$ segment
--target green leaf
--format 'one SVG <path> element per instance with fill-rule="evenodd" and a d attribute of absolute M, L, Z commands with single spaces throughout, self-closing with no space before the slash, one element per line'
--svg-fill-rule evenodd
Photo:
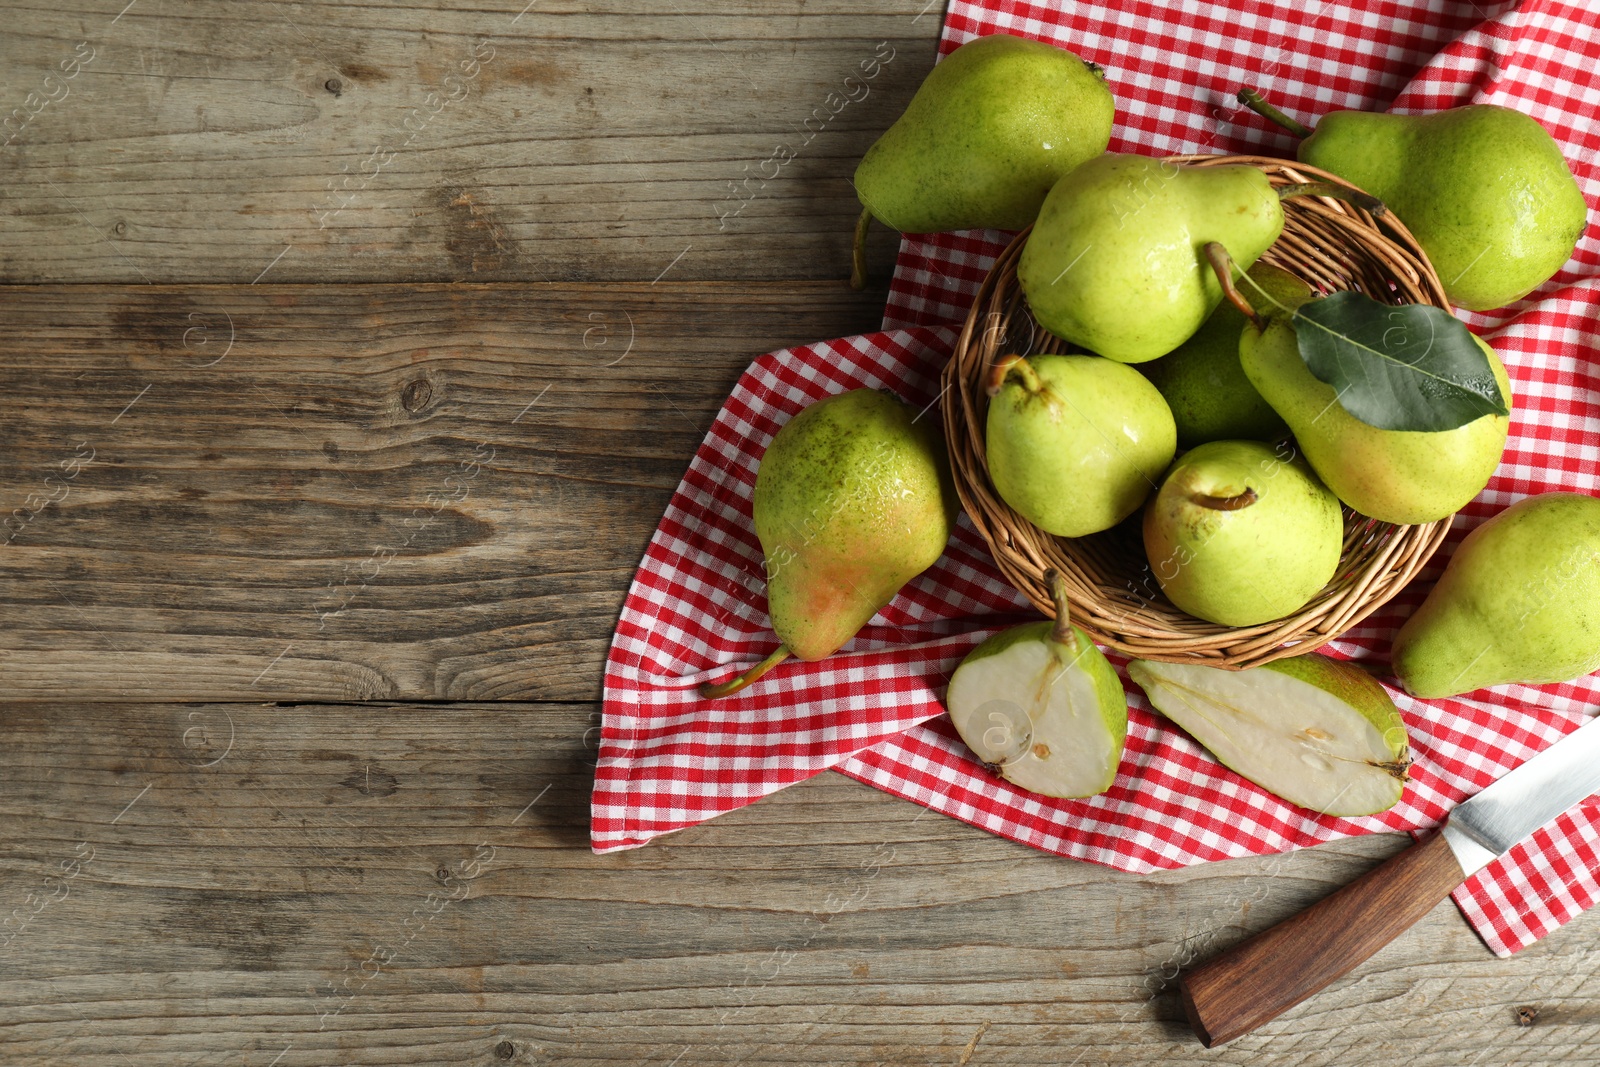
<path fill-rule="evenodd" d="M 1304 303 L 1293 314 L 1300 355 L 1314 376 L 1335 388 L 1341 405 L 1354 417 L 1379 429 L 1407 431 L 1442 431 L 1457 428 L 1488 414 L 1509 415 L 1486 353 L 1463 323 L 1441 308 L 1420 304 L 1386 305 L 1355 291 L 1342 291 Z"/>

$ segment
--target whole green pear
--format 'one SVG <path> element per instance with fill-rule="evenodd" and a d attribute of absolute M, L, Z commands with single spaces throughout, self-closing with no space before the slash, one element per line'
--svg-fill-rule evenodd
<path fill-rule="evenodd" d="M 1016 230 L 1031 225 L 1048 191 L 1063 174 L 1107 149 L 1113 120 L 1114 102 L 1101 73 L 1070 52 L 1048 44 L 997 33 L 962 44 L 935 66 L 898 120 L 870 147 L 853 175 L 860 203 L 876 218 L 899 231 L 917 233 L 984 227 Z"/>
<path fill-rule="evenodd" d="M 1431 592 L 1395 637 L 1391 659 L 1396 674 L 1407 691 L 1420 698 L 1446 697 L 1509 682 L 1540 684 L 1573 680 L 1600 669 L 1600 499 L 1575 493 L 1547 493 L 1523 499 L 1476 528 L 1458 546 Z"/>
<path fill-rule="evenodd" d="M 1278 112 L 1251 90 L 1243 90 L 1239 99 L 1303 138 L 1297 154 L 1302 162 L 1327 170 L 1382 200 L 1407 226 L 1427 254 L 1453 304 L 1473 310 L 1491 310 L 1518 300 L 1549 279 L 1569 258 L 1587 226 L 1586 202 L 1556 140 L 1533 118 L 1511 108 L 1486 104 L 1468 105 L 1426 115 L 1404 115 L 1339 110 L 1321 118 L 1311 131 Z"/>
<path fill-rule="evenodd" d="M 1502 455 L 1509 427 L 1508 416 L 1486 415 L 1453 430 L 1430 432 L 1383 430 L 1357 419 L 1340 405 L 1333 387 L 1315 378 L 1300 355 L 1295 327 L 1287 314 L 1268 313 L 1264 332 L 1250 323 L 1241 337 L 1240 360 L 1246 376 L 1289 426 L 1310 465 L 1333 492 L 1355 511 L 1381 521 L 1402 524 L 1428 523 L 1454 514 L 1486 486 Z M 1507 372 L 1490 346 L 1474 335 L 1474 339 L 1485 353 L 1508 411 L 1512 403 Z"/>
<path fill-rule="evenodd" d="M 1204 443 L 1180 457 L 1145 510 L 1143 535 L 1147 558 L 1165 595 L 1182 611 L 1218 625 L 1249 626 L 1280 618 L 1302 607 L 1333 578 L 1341 556 L 1344 526 L 1338 501 L 1294 452 L 1253 441 L 1221 441 Z"/>
<path fill-rule="evenodd" d="M 1245 376 L 1239 357 L 1240 338 L 1248 320 L 1231 302 L 1223 300 L 1195 334 L 1167 356 L 1136 366 L 1164 396 L 1176 422 L 1178 447 L 1187 449 L 1210 440 L 1271 440 L 1288 434 L 1288 427 Z M 1249 277 L 1279 303 L 1293 308 L 1311 298 L 1311 289 L 1301 278 L 1270 264 L 1259 261 L 1248 270 Z M 1261 298 L 1247 282 L 1239 287 L 1251 301 Z"/>
<path fill-rule="evenodd" d="M 765 554 L 769 616 L 781 646 L 759 666 L 726 684 L 702 688 L 705 697 L 723 696 L 746 686 L 790 654 L 807 662 L 826 658 L 851 639 L 906 583 L 940 558 L 959 509 L 944 445 L 932 419 L 918 419 L 918 411 L 884 390 L 861 388 L 819 400 L 792 417 L 772 438 L 758 469 L 752 504 L 754 527 Z"/>
<path fill-rule="evenodd" d="M 1170 411 L 1157 390 L 1133 368 L 1092 355 L 1036 355 L 1025 359 L 1011 357 L 996 366 L 1000 386 L 992 394 L 986 424 L 986 447 L 989 476 L 1001 498 L 1035 526 L 1056 536 L 1077 537 L 1108 529 L 1136 511 L 1176 452 L 1175 429 Z"/>
<path fill-rule="evenodd" d="M 1201 249 L 1209 242 L 1221 242 L 1241 271 L 1248 268 L 1277 239 L 1285 220 L 1279 198 L 1262 170 L 1244 165 L 1186 167 L 1145 156 L 1106 154 L 1084 163 L 1057 182 L 1046 199 L 1018 263 L 1018 280 L 1039 325 L 1059 337 L 1118 362 L 1137 363 L 1162 357 L 1192 337 L 1223 298 L 1222 287 Z"/>

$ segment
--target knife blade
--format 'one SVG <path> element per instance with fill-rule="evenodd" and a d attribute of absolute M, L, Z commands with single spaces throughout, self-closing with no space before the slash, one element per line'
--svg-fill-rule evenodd
<path fill-rule="evenodd" d="M 1600 719 L 1593 719 L 1455 807 L 1441 830 L 1467 878 L 1546 824 L 1600 789 Z"/>
<path fill-rule="evenodd" d="M 1193 1030 L 1206 1047 L 1215 1047 L 1253 1030 L 1343 976 L 1417 922 L 1465 880 L 1544 825 L 1600 789 L 1600 719 L 1592 719 L 1454 808 L 1442 829 L 1318 903 L 1180 977 L 1180 995 Z"/>

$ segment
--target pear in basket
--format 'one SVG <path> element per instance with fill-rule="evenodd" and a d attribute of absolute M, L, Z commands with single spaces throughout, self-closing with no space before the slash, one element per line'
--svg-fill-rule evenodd
<path fill-rule="evenodd" d="M 817 401 L 794 416 L 776 433 L 761 461 L 753 494 L 753 522 L 765 556 L 769 615 L 780 644 L 763 662 L 725 683 L 702 686 L 700 695 L 712 699 L 739 691 L 791 655 L 808 662 L 823 659 L 842 647 L 911 579 L 932 565 L 942 554 L 959 508 L 943 442 L 933 422 L 886 391 L 862 388 Z"/>
<path fill-rule="evenodd" d="M 1301 354 L 1293 312 L 1272 307 L 1260 322 L 1247 325 L 1240 341 L 1240 361 L 1246 376 L 1289 426 L 1311 466 L 1337 497 L 1360 514 L 1389 523 L 1421 524 L 1449 517 L 1470 501 L 1487 485 L 1501 458 L 1509 430 L 1509 414 L 1486 414 L 1453 429 L 1433 431 L 1390 430 L 1371 425 L 1346 410 L 1339 390 L 1314 376 Z M 1469 335 L 1484 355 L 1506 411 L 1511 407 L 1511 389 L 1505 368 L 1491 347 L 1475 335 Z"/>
<path fill-rule="evenodd" d="M 936 65 L 901 116 L 865 154 L 852 180 L 864 209 L 857 227 L 852 285 L 864 287 L 864 240 L 871 217 L 903 232 L 920 233 L 988 227 L 1019 231 L 1032 223 L 1047 193 L 1060 177 L 1107 148 L 1114 117 L 1113 99 L 1100 69 L 1053 45 L 1001 33 L 965 42 Z"/>
<path fill-rule="evenodd" d="M 1239 91 L 1239 100 L 1303 139 L 1297 153 L 1299 161 L 1327 170 L 1382 200 L 1409 228 L 1435 268 L 1452 303 L 1473 310 L 1496 309 L 1519 299 L 1549 279 L 1568 259 L 1587 226 L 1585 199 L 1557 143 L 1537 120 L 1514 109 L 1493 105 L 1470 105 L 1424 115 L 1398 115 L 1338 110 L 1319 120 L 1314 131 L 1285 116 L 1250 88 Z"/>
<path fill-rule="evenodd" d="M 1148 560 L 1164 593 L 1180 610 L 1218 625 L 1246 627 L 1281 618 L 1306 605 L 1334 576 L 1341 558 L 1343 525 L 1339 501 L 1287 444 L 1274 446 L 1252 441 L 1212 441 L 1198 446 L 1177 459 L 1143 515 L 1143 539 Z"/>
<path fill-rule="evenodd" d="M 1213 440 L 1275 440 L 1288 434 L 1288 427 L 1244 375 L 1239 358 L 1240 339 L 1247 320 L 1239 309 L 1226 300 L 1217 307 L 1198 332 L 1175 351 L 1159 359 L 1136 365 L 1136 369 L 1155 385 L 1169 405 L 1176 425 L 1178 447 L 1188 449 Z M 1301 278 L 1260 260 L 1248 270 L 1249 278 L 1279 304 L 1292 307 L 1308 300 L 1313 292 Z"/>
<path fill-rule="evenodd" d="M 1063 537 L 1081 537 L 1111 528 L 1138 509 L 1157 483 L 1175 453 L 1176 435 L 1172 413 L 1156 388 L 1131 367 L 1095 356 L 1039 354 L 1027 358 L 1009 354 L 993 364 L 987 388 L 991 398 L 985 428 L 987 469 L 997 493 L 1017 513 L 1047 533 Z"/>
<path fill-rule="evenodd" d="M 1238 164 L 1192 167 L 1142 156 L 1108 153 L 1081 165 L 1058 182 L 1047 197 L 1021 254 L 1016 276 L 1038 323 L 1053 335 L 1122 363 L 1138 363 L 1164 356 L 1192 337 L 1224 297 L 1223 290 L 1200 249 L 1212 241 L 1224 246 L 1239 270 L 1247 269 L 1277 238 L 1285 225 L 1280 195 L 1260 168 Z"/>

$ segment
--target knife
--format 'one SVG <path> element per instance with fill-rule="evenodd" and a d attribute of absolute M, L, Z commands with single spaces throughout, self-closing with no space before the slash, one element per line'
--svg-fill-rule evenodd
<path fill-rule="evenodd" d="M 1548 822 L 1600 789 L 1600 719 L 1590 721 L 1457 806 L 1439 832 L 1416 844 L 1310 908 L 1253 937 L 1180 978 L 1180 996 L 1193 1031 L 1206 1047 L 1215 1047 L 1251 1031 L 1345 975 L 1413 925 L 1468 878 Z"/>

